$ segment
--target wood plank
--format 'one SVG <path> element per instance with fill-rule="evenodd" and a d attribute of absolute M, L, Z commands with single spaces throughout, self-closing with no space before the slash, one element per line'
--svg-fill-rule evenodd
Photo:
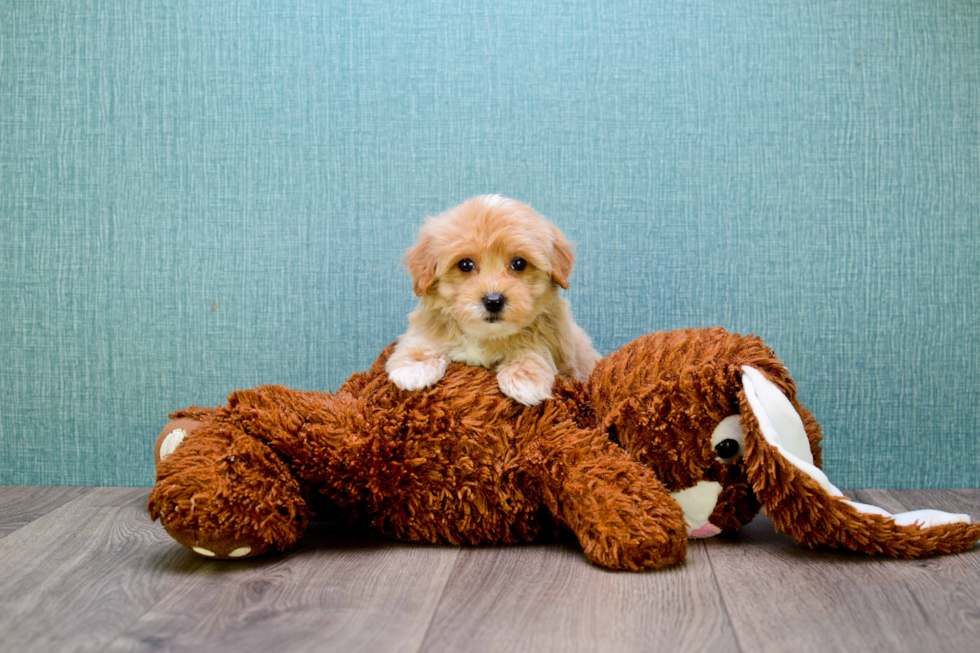
<path fill-rule="evenodd" d="M 205 650 L 210 652 L 375 651 L 417 651 L 461 549 L 409 544 L 331 534 L 337 528 L 315 523 L 297 549 L 284 555 L 239 561 L 208 561 L 112 642 L 108 651 Z"/>
<path fill-rule="evenodd" d="M 88 487 L 50 486 L 0 486 L 0 539 L 47 513 L 93 489 Z"/>
<path fill-rule="evenodd" d="M 954 555 L 909 561 L 903 565 L 896 583 L 912 601 L 907 607 L 921 617 L 937 635 L 936 639 L 940 644 L 935 650 L 954 651 L 977 651 L 980 640 L 980 546 L 975 545 L 973 550 Z M 893 512 L 930 508 L 970 515 L 972 521 L 980 521 L 980 489 L 964 490 L 924 490 L 862 491 L 854 493 L 859 501 L 875 504 Z M 901 561 L 891 561 L 891 566 L 898 567 Z"/>
<path fill-rule="evenodd" d="M 426 652 L 445 651 L 465 652 L 492 651 L 733 651 L 738 649 L 702 544 L 693 542 L 684 566 L 652 572 L 613 572 L 590 565 L 575 543 L 463 549 L 421 650 Z"/>
<path fill-rule="evenodd" d="M 331 525 L 315 524 L 299 548 L 290 553 L 243 561 L 209 561 L 183 549 L 145 515 L 146 488 L 0 488 L 1 523 L 20 526 L 0 540 L 0 650 L 32 651 L 135 650 L 293 651 L 324 650 L 483 651 L 618 650 L 973 650 L 980 639 L 980 551 L 909 562 L 842 552 L 806 550 L 772 530 L 771 521 L 759 518 L 735 537 L 693 542 L 685 566 L 649 573 L 610 572 L 588 565 L 575 543 L 502 547 L 428 547 L 338 534 Z M 852 497 L 895 511 L 930 507 L 980 516 L 980 490 L 862 491 Z"/>
<path fill-rule="evenodd" d="M 184 579 L 203 562 L 176 545 L 158 524 L 151 523 L 146 513 L 147 488 L 95 488 L 0 539 L 0 651 L 83 651 L 100 650 L 127 625 L 136 619 Z"/>
<path fill-rule="evenodd" d="M 980 618 L 975 597 L 980 589 L 980 550 L 925 560 L 900 560 L 839 551 L 803 549 L 785 535 L 775 533 L 771 521 L 762 516 L 744 528 L 738 536 L 707 540 L 707 551 L 740 645 L 746 650 L 779 651 L 939 651 L 976 650 Z M 874 492 L 851 492 L 851 497 L 896 511 L 907 510 L 905 504 L 959 510 L 976 499 L 974 494 L 957 500 L 953 494 L 931 495 L 927 502 L 898 491 L 886 497 Z"/>

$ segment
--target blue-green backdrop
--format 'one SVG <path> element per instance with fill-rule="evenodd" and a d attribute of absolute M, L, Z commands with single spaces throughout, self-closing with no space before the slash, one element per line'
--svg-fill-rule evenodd
<path fill-rule="evenodd" d="M 578 319 L 604 353 L 647 331 L 710 325 L 762 336 L 787 364 L 827 435 L 825 461 L 830 478 L 844 487 L 959 487 L 980 485 L 980 4 L 963 1 L 651 0 L 408 2 L 365 0 L 5 0 L 0 12 L 0 484 L 152 484 L 151 444 L 170 410 L 190 404 L 214 405 L 232 389 L 274 382 L 307 389 L 333 389 L 400 333 L 415 299 L 399 259 L 422 219 L 477 193 L 496 192 L 521 198 L 558 224 L 577 243 L 580 257 L 568 294 Z"/>

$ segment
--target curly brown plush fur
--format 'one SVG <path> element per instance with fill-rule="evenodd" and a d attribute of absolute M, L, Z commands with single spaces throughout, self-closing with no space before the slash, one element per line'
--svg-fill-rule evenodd
<path fill-rule="evenodd" d="M 367 372 L 355 374 L 334 394 L 294 391 L 275 385 L 231 393 L 226 407 L 192 408 L 171 415 L 188 434 L 174 451 L 161 453 L 148 509 L 179 542 L 208 556 L 241 557 L 289 547 L 301 536 L 317 505 L 328 504 L 348 520 L 395 539 L 444 544 L 514 543 L 553 538 L 561 528 L 574 532 L 589 560 L 605 567 L 635 570 L 677 564 L 685 558 L 687 535 L 699 525 L 681 504 L 686 489 L 706 487 L 718 493 L 707 519 L 713 532 L 735 530 L 752 519 L 762 502 L 777 525 L 805 544 L 839 546 L 905 556 L 963 550 L 980 538 L 980 526 L 962 523 L 900 526 L 885 517 L 865 514 L 830 493 L 837 490 L 794 467 L 789 454 L 766 436 L 746 396 L 745 369 L 757 370 L 784 398 L 768 409 L 796 411 L 793 426 L 803 437 L 815 468 L 820 466 L 819 425 L 795 399 L 795 387 L 784 367 L 760 340 L 709 329 L 652 334 L 638 339 L 600 361 L 587 383 L 558 377 L 551 400 L 530 408 L 503 397 L 491 371 L 453 363 L 436 387 L 404 393 L 388 381 L 384 365 L 393 348 L 389 346 Z M 741 414 L 744 455 L 720 460 L 711 441 L 723 419 Z M 161 435 L 160 442 L 177 428 L 172 424 Z"/>

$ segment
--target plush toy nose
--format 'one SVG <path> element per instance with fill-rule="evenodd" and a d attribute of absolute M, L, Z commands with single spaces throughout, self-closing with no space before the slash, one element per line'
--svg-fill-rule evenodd
<path fill-rule="evenodd" d="M 484 295 L 482 301 L 484 306 L 489 313 L 496 314 L 502 310 L 505 304 L 506 300 L 502 294 L 496 293 Z"/>
<path fill-rule="evenodd" d="M 722 532 L 719 527 L 709 521 L 703 525 L 689 532 L 688 539 L 705 539 L 719 534 Z"/>

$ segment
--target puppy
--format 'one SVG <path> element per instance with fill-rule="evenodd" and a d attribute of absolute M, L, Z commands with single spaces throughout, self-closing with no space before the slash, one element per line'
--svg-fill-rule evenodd
<path fill-rule="evenodd" d="M 434 385 L 444 374 L 450 360 L 495 370 L 500 391 L 524 405 L 534 405 L 549 397 L 556 372 L 585 381 L 600 357 L 585 332 L 573 321 L 567 301 L 559 296 L 559 288 L 567 288 L 575 258 L 572 245 L 556 228 L 523 203 L 496 195 L 485 195 L 471 199 L 424 223 L 417 242 L 405 255 L 405 263 L 421 301 L 410 315 L 408 332 L 401 336 L 385 368 L 391 381 L 402 390 L 416 390 Z"/>

